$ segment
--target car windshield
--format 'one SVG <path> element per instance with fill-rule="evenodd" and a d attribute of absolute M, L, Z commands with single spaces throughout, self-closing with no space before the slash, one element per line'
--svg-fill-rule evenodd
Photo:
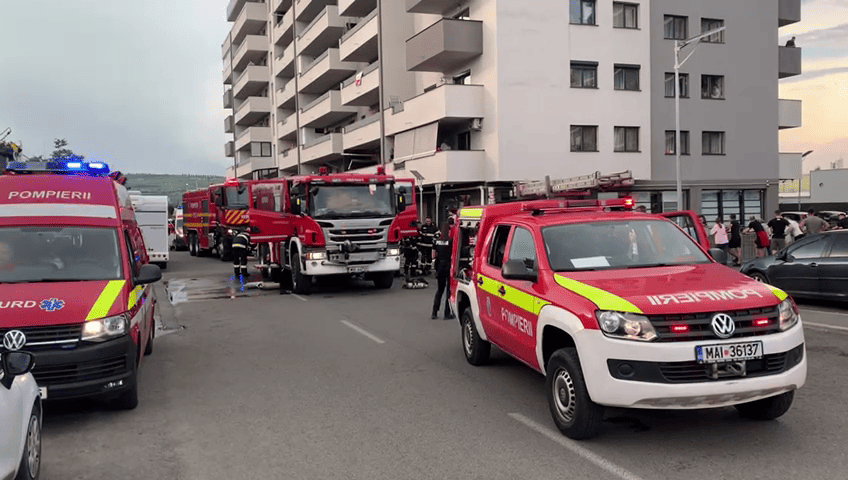
<path fill-rule="evenodd" d="M 226 206 L 230 209 L 247 209 L 249 206 L 249 202 L 250 196 L 247 187 L 243 186 L 239 187 L 225 187 L 226 201 Z"/>
<path fill-rule="evenodd" d="M 369 184 L 367 185 L 346 185 L 314 186 L 310 192 L 312 218 L 347 218 L 381 216 L 393 216 L 392 184 Z"/>
<path fill-rule="evenodd" d="M 711 262 L 692 239 L 672 223 L 664 220 L 621 220 L 551 226 L 542 229 L 545 247 L 551 268 L 555 271 L 570 271 L 650 267 Z"/>
<path fill-rule="evenodd" d="M 37 227 L 0 228 L 0 283 L 25 283 L 71 281 L 116 280 L 123 278 L 123 272 L 118 237 L 116 229 L 80 227 L 56 227 L 41 226 Z"/>

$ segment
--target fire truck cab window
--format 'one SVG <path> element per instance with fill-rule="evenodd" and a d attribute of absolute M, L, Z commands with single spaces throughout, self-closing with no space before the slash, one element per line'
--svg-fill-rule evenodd
<path fill-rule="evenodd" d="M 274 184 L 272 185 L 255 185 L 253 188 L 253 204 L 255 209 L 259 210 L 275 212 L 282 212 L 282 200 L 283 192 L 282 185 L 278 184 Z"/>
<path fill-rule="evenodd" d="M 231 209 L 247 209 L 249 205 L 249 193 L 247 187 L 227 187 L 225 190 L 225 205 Z"/>
<path fill-rule="evenodd" d="M 394 212 L 393 186 L 389 184 L 369 184 L 367 185 L 328 185 L 316 186 L 310 189 L 310 208 L 313 218 L 323 218 L 327 219 L 340 218 L 349 218 L 379 216 L 393 216 Z"/>
<path fill-rule="evenodd" d="M 537 268 L 537 261 L 535 243 L 532 235 L 527 229 L 523 228 L 517 227 L 514 232 L 509 252 L 509 260 L 516 260 L 524 262 L 530 268 Z"/>
<path fill-rule="evenodd" d="M 496 229 L 490 249 L 488 260 L 488 262 L 492 267 L 501 268 L 503 264 L 507 241 L 511 228 L 509 225 L 500 225 Z"/>

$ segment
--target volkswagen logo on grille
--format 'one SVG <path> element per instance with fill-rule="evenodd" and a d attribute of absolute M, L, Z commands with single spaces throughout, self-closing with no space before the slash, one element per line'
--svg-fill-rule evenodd
<path fill-rule="evenodd" d="M 4 336 L 3 341 L 3 345 L 7 350 L 14 351 L 20 350 L 26 343 L 26 337 L 24 333 L 18 330 L 12 330 L 7 332 Z"/>
<path fill-rule="evenodd" d="M 711 325 L 714 332 L 719 338 L 728 338 L 732 336 L 735 331 L 735 322 L 728 314 L 720 313 L 715 315 L 712 319 Z"/>

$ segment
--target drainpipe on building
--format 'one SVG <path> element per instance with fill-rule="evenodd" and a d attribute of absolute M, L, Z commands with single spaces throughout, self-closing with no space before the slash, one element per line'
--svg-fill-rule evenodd
<path fill-rule="evenodd" d="M 228 40 L 230 44 L 230 51 L 231 81 L 231 97 L 232 95 L 231 107 L 233 119 L 233 146 L 234 178 L 238 179 L 237 161 L 238 161 L 237 151 L 235 145 L 237 139 L 236 132 L 235 115 L 236 111 L 234 94 L 235 80 L 235 67 L 233 63 L 234 57 L 233 53 L 234 47 L 232 39 L 232 27 L 228 35 Z"/>
<path fill-rule="evenodd" d="M 277 165 L 277 170 L 279 173 L 279 160 L 277 154 L 276 121 L 277 113 L 275 98 L 276 96 L 276 81 L 273 75 L 275 59 L 275 55 L 273 55 L 273 48 L 270 48 L 268 55 L 271 60 L 266 62 L 269 66 L 269 71 L 271 75 L 269 82 L 271 103 L 273 107 L 273 114 L 270 119 L 270 126 L 273 132 L 272 147 L 272 157 L 275 165 Z M 275 12 L 273 12 L 271 2 L 267 2 L 268 8 L 268 17 L 270 20 L 266 29 L 266 34 L 270 44 L 273 39 L 274 25 L 276 23 Z M 257 177 L 262 176 L 257 174 Z M 261 146 L 260 153 L 261 155 Z"/>
<path fill-rule="evenodd" d="M 388 157 L 386 150 L 386 140 L 384 118 L 384 87 L 383 48 L 382 7 L 382 0 L 377 0 L 378 32 L 378 60 L 379 78 L 378 93 L 379 97 L 380 133 L 380 164 L 383 165 L 387 163 Z"/>
<path fill-rule="evenodd" d="M 298 48 L 297 46 L 298 32 L 296 1 L 292 1 L 293 31 L 293 37 L 292 42 L 294 54 L 294 73 L 295 101 L 295 114 L 296 136 L 297 171 L 297 175 L 301 175 L 302 173 L 300 152 L 301 153 L 301 135 L 299 111 L 299 90 L 298 81 L 300 66 L 298 60 Z"/>

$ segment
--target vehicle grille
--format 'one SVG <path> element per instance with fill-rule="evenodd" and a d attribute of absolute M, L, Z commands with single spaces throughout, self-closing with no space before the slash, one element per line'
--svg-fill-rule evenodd
<path fill-rule="evenodd" d="M 26 337 L 26 343 L 22 350 L 35 351 L 72 347 L 80 340 L 82 325 L 81 324 L 70 325 L 39 327 L 11 328 L 0 329 L 0 339 L 7 332 L 11 330 L 18 330 L 24 333 Z"/>
<path fill-rule="evenodd" d="M 73 364 L 40 366 L 36 363 L 33 374 L 38 384 L 42 386 L 81 382 L 108 378 L 123 373 L 127 371 L 126 360 L 126 355 L 107 359 L 101 359 Z"/>
<path fill-rule="evenodd" d="M 349 240 L 353 243 L 372 242 L 379 242 L 385 239 L 386 228 L 376 227 L 378 228 L 338 229 L 328 229 L 329 241 L 337 243 L 342 243 Z"/>
<path fill-rule="evenodd" d="M 732 338 L 738 338 L 765 335 L 779 332 L 778 311 L 777 307 L 770 307 L 766 308 L 721 312 L 711 312 L 677 315 L 649 315 L 648 317 L 658 334 L 658 341 L 662 342 L 689 341 L 719 339 L 711 328 L 712 317 L 717 313 L 725 313 L 731 316 L 736 324 L 736 328 Z M 689 326 L 689 331 L 684 333 L 671 333 L 671 326 L 682 324 Z M 753 320 L 762 318 L 769 318 L 768 325 L 760 327 L 753 325 Z"/>
<path fill-rule="evenodd" d="M 803 345 L 791 351 L 774 354 L 765 355 L 760 359 L 746 361 L 746 377 L 757 377 L 778 374 L 797 364 L 803 354 Z M 658 363 L 661 374 L 669 383 L 686 383 L 711 381 L 709 372 L 710 366 L 706 364 L 700 364 L 695 361 Z M 787 357 L 791 355 L 790 364 L 787 364 Z M 725 377 L 718 380 L 726 380 Z"/>

